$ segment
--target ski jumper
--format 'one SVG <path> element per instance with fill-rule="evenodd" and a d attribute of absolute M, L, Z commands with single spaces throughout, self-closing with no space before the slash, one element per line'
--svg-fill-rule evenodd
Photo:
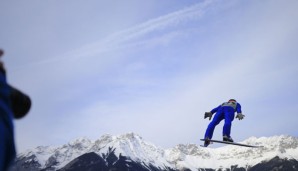
<path fill-rule="evenodd" d="M 225 136 L 230 137 L 232 122 L 233 121 L 235 116 L 235 112 L 239 113 L 243 113 L 241 111 L 241 105 L 237 102 L 226 102 L 221 105 L 217 107 L 210 111 L 213 115 L 216 111 L 216 113 L 213 119 L 209 124 L 206 131 L 205 135 L 205 139 L 210 138 L 208 139 L 212 139 L 213 133 L 216 126 L 217 125 L 224 119 L 225 121 L 223 128 L 223 136 Z"/>
<path fill-rule="evenodd" d="M 7 84 L 5 74 L 6 73 L 1 70 L 0 71 L 0 170 L 3 171 L 7 170 L 10 164 L 12 164 L 13 159 L 14 159 L 16 154 L 14 141 L 13 120 L 13 113 L 11 108 L 11 104 L 10 95 L 11 89 L 9 85 Z"/>

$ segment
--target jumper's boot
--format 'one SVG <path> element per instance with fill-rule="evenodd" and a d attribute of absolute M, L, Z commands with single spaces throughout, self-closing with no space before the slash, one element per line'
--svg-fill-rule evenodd
<path fill-rule="evenodd" d="M 207 147 L 210 143 L 210 138 L 206 137 L 204 143 L 204 147 Z"/>
<path fill-rule="evenodd" d="M 232 138 L 225 135 L 223 137 L 223 141 L 234 142 Z"/>

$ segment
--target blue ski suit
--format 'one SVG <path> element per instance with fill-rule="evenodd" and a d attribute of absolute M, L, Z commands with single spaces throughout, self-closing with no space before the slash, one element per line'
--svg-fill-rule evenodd
<path fill-rule="evenodd" d="M 224 119 L 225 121 L 223 128 L 223 135 L 230 137 L 232 122 L 233 121 L 235 116 L 235 112 L 239 113 L 243 113 L 241 111 L 241 105 L 238 103 L 233 101 L 231 102 L 226 102 L 221 105 L 220 105 L 212 110 L 211 111 L 212 115 L 213 114 L 216 112 L 213 119 L 209 124 L 206 131 L 205 135 L 205 139 L 207 138 L 212 139 L 213 133 L 216 126 L 217 125 Z"/>
<path fill-rule="evenodd" d="M 11 104 L 10 95 L 11 89 L 9 85 L 7 84 L 5 74 L 4 72 L 0 72 L 0 171 L 4 171 L 8 169 L 9 165 L 13 163 L 12 162 L 16 154 L 14 140 L 13 119 L 14 116 L 11 108 Z"/>

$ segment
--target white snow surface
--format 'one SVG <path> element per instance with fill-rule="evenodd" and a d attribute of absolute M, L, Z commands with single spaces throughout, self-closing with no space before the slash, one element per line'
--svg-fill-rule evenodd
<path fill-rule="evenodd" d="M 58 163 L 55 167 L 57 169 L 61 168 L 77 157 L 86 153 L 94 152 L 100 155 L 108 152 L 109 147 L 114 147 L 116 156 L 122 155 L 130 157 L 132 160 L 154 165 L 155 166 L 161 168 L 169 167 L 179 169 L 188 168 L 192 170 L 197 170 L 197 168 L 210 168 L 214 169 L 225 168 L 229 168 L 233 165 L 238 165 L 238 167 L 246 167 L 255 165 L 263 161 L 269 160 L 277 156 L 281 158 L 295 159 L 298 160 L 298 138 L 286 135 L 275 136 L 271 137 L 259 137 L 261 138 L 251 137 L 240 143 L 265 146 L 261 148 L 251 148 L 229 145 L 223 147 L 213 148 L 205 148 L 195 144 L 180 144 L 172 148 L 167 149 L 163 149 L 143 140 L 140 136 L 134 133 L 129 133 L 121 135 L 115 136 L 106 134 L 102 136 L 96 141 L 92 141 L 86 138 L 80 138 L 72 141 L 67 144 L 60 146 L 41 146 L 24 152 L 19 154 L 18 157 L 29 157 L 33 155 L 37 156 L 35 159 L 44 169 L 50 161 L 56 160 Z"/>

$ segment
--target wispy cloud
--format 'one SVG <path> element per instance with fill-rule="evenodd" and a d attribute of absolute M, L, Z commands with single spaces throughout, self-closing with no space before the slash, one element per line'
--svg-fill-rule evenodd
<path fill-rule="evenodd" d="M 194 5 L 157 18 L 152 19 L 145 22 L 137 25 L 133 27 L 109 35 L 105 38 L 93 43 L 87 44 L 78 49 L 73 50 L 66 53 L 58 56 L 45 59 L 31 63 L 30 65 L 40 65 L 53 63 L 57 63 L 63 61 L 72 61 L 81 58 L 95 57 L 99 58 L 100 54 L 109 52 L 129 46 L 131 44 L 137 44 L 138 40 L 150 33 L 164 30 L 170 27 L 176 26 L 180 24 L 188 22 L 197 20 L 204 16 L 219 0 L 206 0 Z"/>

